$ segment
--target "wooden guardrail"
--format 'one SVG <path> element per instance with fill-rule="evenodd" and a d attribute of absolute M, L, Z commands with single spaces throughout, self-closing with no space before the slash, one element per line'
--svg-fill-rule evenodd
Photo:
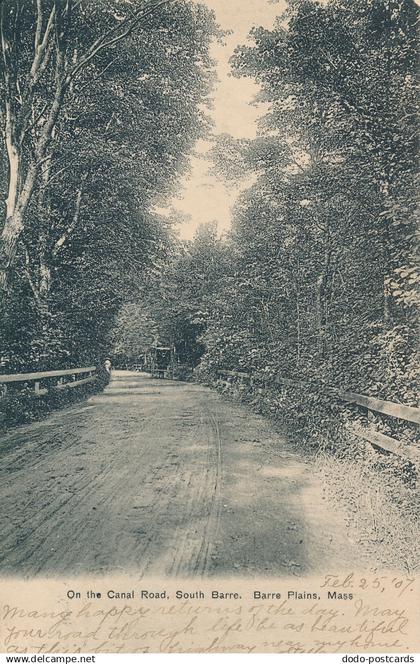
<path fill-rule="evenodd" d="M 51 386 L 51 382 L 56 379 L 53 389 L 63 390 L 68 388 L 72 388 L 95 381 L 97 368 L 95 366 L 77 368 L 27 373 L 12 374 L 0 375 L 0 396 L 6 396 L 8 389 L 8 385 L 15 384 L 26 386 L 33 383 L 34 392 L 35 396 L 42 396 L 48 393 Z M 87 373 L 85 377 L 78 379 L 76 377 Z M 49 387 L 44 387 L 46 382 Z"/>
<path fill-rule="evenodd" d="M 388 401 L 384 401 L 371 397 L 350 392 L 339 391 L 337 391 L 337 396 L 341 399 L 349 403 L 354 403 L 375 412 L 384 414 L 413 423 L 420 424 L 420 409 L 403 405 Z"/>
<path fill-rule="evenodd" d="M 380 400 L 376 398 L 342 390 L 337 388 L 321 386 L 322 391 L 336 399 L 360 406 L 370 411 L 386 415 L 420 425 L 420 409 L 388 401 Z M 420 450 L 411 445 L 404 443 L 370 428 L 355 427 L 354 432 L 375 447 L 407 459 L 420 468 Z M 270 381 L 265 377 L 247 372 L 219 370 L 219 382 L 227 388 L 231 387 L 237 382 L 248 382 L 251 386 L 255 384 L 263 384 L 265 388 L 269 385 L 282 385 L 294 387 L 308 388 L 308 384 L 277 376 L 274 380 Z M 319 389 L 320 385 L 309 384 L 310 389 Z"/>

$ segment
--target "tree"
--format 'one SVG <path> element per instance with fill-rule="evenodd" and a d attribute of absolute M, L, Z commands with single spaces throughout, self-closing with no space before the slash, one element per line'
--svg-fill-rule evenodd
<path fill-rule="evenodd" d="M 22 345 L 30 350 L 15 361 L 25 364 L 76 361 L 83 353 L 95 357 L 103 351 L 117 311 L 167 247 L 169 236 L 165 221 L 152 212 L 153 208 L 174 191 L 179 175 L 187 170 L 190 151 L 196 140 L 208 130 L 206 107 L 213 80 L 213 66 L 209 53 L 210 40 L 220 35 L 212 14 L 205 8 L 185 0 L 144 4 L 140 0 L 125 20 L 119 1 L 114 0 L 101 7 L 88 3 L 75 3 L 67 19 L 64 46 L 68 84 L 48 143 L 45 161 L 41 164 L 35 160 L 36 146 L 45 124 L 45 118 L 56 90 L 56 81 L 51 72 L 58 46 L 51 41 L 51 54 L 32 99 L 32 121 L 21 145 L 23 176 L 18 178 L 20 184 L 34 167 L 36 176 L 7 272 L 8 291 L 3 296 L 3 321 L 18 299 L 25 301 L 26 315 L 9 322 L 21 331 Z M 25 8 L 9 3 L 17 11 L 15 16 L 22 40 L 27 45 L 14 73 L 16 86 L 22 87 L 26 80 L 25 68 L 31 60 L 31 33 L 37 13 L 29 2 Z M 6 324 L 0 334 L 5 349 L 16 332 Z M 57 28 L 56 8 L 52 7 L 51 36 Z M 37 12 L 46 12 L 46 4 L 38 3 Z M 17 117 L 23 112 L 19 103 L 15 102 Z M 3 166 L 7 172 L 6 155 L 2 154 Z"/>
<path fill-rule="evenodd" d="M 253 29 L 254 45 L 238 48 L 232 62 L 235 75 L 252 77 L 262 86 L 258 97 L 269 109 L 261 122 L 259 136 L 253 141 L 236 141 L 221 136 L 215 151 L 216 166 L 223 177 L 237 178 L 239 170 L 254 175 L 254 182 L 237 204 L 230 248 L 233 263 L 203 337 L 207 350 L 202 359 L 202 367 L 233 366 L 263 370 L 268 373 L 345 386 L 412 403 L 415 398 L 412 369 L 416 330 L 414 289 L 418 282 L 415 264 L 414 212 L 415 208 L 417 85 L 415 72 L 418 10 L 414 2 L 332 0 L 327 3 L 299 0 L 290 3 L 286 14 L 279 18 L 273 30 Z"/>
<path fill-rule="evenodd" d="M 48 151 L 55 132 L 67 94 L 75 92 L 74 81 L 102 51 L 108 50 L 130 35 L 138 24 L 159 8 L 168 4 L 169 0 L 158 2 L 151 6 L 140 6 L 135 12 L 113 18 L 121 8 L 117 1 L 98 16 L 93 16 L 88 3 L 79 3 L 72 0 L 37 1 L 35 17 L 32 3 L 19 4 L 14 0 L 6 0 L 2 3 L 0 20 L 2 70 L 2 91 L 4 99 L 4 135 L 8 161 L 8 189 L 5 214 L 0 247 L 0 288 L 6 288 L 7 275 L 14 263 L 18 242 L 27 222 L 27 212 L 40 174 L 47 174 L 51 156 Z M 98 36 L 87 33 L 81 21 L 96 19 L 94 24 L 99 31 Z"/>

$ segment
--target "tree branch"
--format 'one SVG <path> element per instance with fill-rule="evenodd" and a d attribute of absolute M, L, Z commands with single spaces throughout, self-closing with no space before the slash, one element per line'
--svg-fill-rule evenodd
<path fill-rule="evenodd" d="M 51 10 L 42 40 L 41 40 L 43 16 L 41 4 L 41 0 L 37 0 L 38 10 L 37 26 L 35 40 L 35 49 L 34 58 L 31 66 L 29 86 L 32 89 L 38 82 L 44 68 L 42 66 L 42 60 L 47 49 L 49 43 L 51 32 L 54 23 L 55 11 L 56 13 L 55 6 Z"/>
<path fill-rule="evenodd" d="M 6 121 L 10 120 L 11 114 L 11 107 L 12 91 L 10 71 L 11 71 L 11 60 L 9 54 L 10 48 L 10 44 L 6 37 L 4 13 L 5 9 L 3 4 L 0 13 L 0 34 L 3 65 L 3 76 L 5 91 Z"/>
<path fill-rule="evenodd" d="M 62 21 L 63 16 L 61 11 L 60 0 L 55 0 L 56 41 L 55 91 L 54 98 L 46 121 L 42 128 L 38 142 L 35 149 L 35 153 L 38 164 L 45 158 L 45 151 L 50 141 L 52 132 L 58 118 L 61 108 L 65 92 L 64 82 L 65 76 L 65 50 L 64 35 L 65 27 Z M 64 12 L 65 15 L 68 11 L 68 1 Z"/>
<path fill-rule="evenodd" d="M 55 171 L 53 175 L 49 177 L 49 181 L 46 185 L 42 185 L 41 184 L 40 189 L 45 189 L 49 186 L 51 182 L 64 172 L 68 170 L 73 167 L 77 160 L 73 160 L 68 164 L 57 171 Z M 44 172 L 42 171 L 40 175 L 42 176 Z"/>
<path fill-rule="evenodd" d="M 78 63 L 68 75 L 66 79 L 65 85 L 66 89 L 70 83 L 87 64 L 101 51 L 117 43 L 132 33 L 139 22 L 151 14 L 159 8 L 174 1 L 175 0 L 162 0 L 144 11 L 140 10 L 131 17 L 126 19 L 104 34 L 99 37 L 91 46 Z M 126 25 L 130 26 L 120 34 L 114 37 L 110 38 L 115 33 Z"/>
<path fill-rule="evenodd" d="M 66 230 L 62 235 L 56 242 L 52 251 L 53 258 L 55 257 L 72 234 L 76 228 L 79 222 L 81 205 L 84 184 L 87 178 L 87 173 L 84 173 L 81 178 L 81 183 L 76 195 L 75 208 L 73 218 L 71 223 Z"/>
<path fill-rule="evenodd" d="M 99 80 L 102 75 L 118 60 L 119 56 L 117 56 L 117 57 L 110 61 L 102 70 L 97 76 L 93 78 L 88 80 L 84 85 L 77 89 L 79 93 L 87 87 L 98 80 Z"/>
<path fill-rule="evenodd" d="M 42 0 L 37 0 L 37 18 L 35 35 L 35 39 L 34 48 L 36 53 L 40 45 L 41 41 L 41 35 L 42 31 L 43 19 Z"/>
<path fill-rule="evenodd" d="M 34 282 L 31 275 L 30 270 L 30 260 L 29 251 L 24 243 L 25 259 L 25 274 L 27 278 L 30 287 L 34 296 L 34 299 L 39 307 L 41 303 L 39 291 Z"/>
<path fill-rule="evenodd" d="M 27 124 L 27 120 L 31 113 L 31 107 L 33 92 L 48 64 L 50 59 L 53 43 L 50 37 L 52 29 L 54 25 L 55 7 L 51 10 L 42 40 L 41 41 L 42 31 L 42 18 L 43 14 L 42 9 L 41 0 L 37 0 L 38 11 L 35 41 L 35 52 L 31 67 L 27 79 L 24 92 L 22 96 L 22 101 L 20 113 L 24 121 L 20 123 L 19 135 L 15 138 L 21 146 L 25 137 L 29 130 Z"/>

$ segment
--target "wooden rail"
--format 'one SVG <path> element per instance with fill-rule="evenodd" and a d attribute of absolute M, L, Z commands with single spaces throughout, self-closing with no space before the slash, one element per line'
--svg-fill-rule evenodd
<path fill-rule="evenodd" d="M 60 370 L 13 374 L 0 375 L 0 393 L 3 397 L 7 392 L 8 385 L 12 384 L 29 383 L 33 383 L 35 396 L 42 396 L 48 393 L 49 389 L 41 386 L 42 381 L 51 381 L 51 379 L 58 378 L 58 380 L 52 389 L 64 390 L 62 389 L 72 388 L 95 381 L 97 377 L 96 375 L 97 367 L 93 366 L 85 367 Z M 76 381 L 76 377 L 82 374 L 89 374 L 85 377 Z M 71 377 L 70 381 L 63 381 L 67 377 Z"/>
<path fill-rule="evenodd" d="M 420 424 L 420 409 L 355 393 L 341 390 L 336 388 L 321 386 L 323 392 L 339 400 L 365 408 L 369 411 L 380 413 L 409 422 Z M 420 450 L 413 446 L 402 442 L 369 428 L 356 427 L 354 430 L 357 435 L 367 441 L 375 447 L 407 459 L 420 467 Z M 248 381 L 251 385 L 255 382 L 262 383 L 265 387 L 270 384 L 304 388 L 309 386 L 301 381 L 296 381 L 278 376 L 271 381 L 261 375 L 235 371 L 219 370 L 219 382 L 230 388 L 239 378 L 239 382 Z M 320 389 L 314 384 L 309 384 L 310 389 Z M 228 380 L 223 380 L 224 376 Z"/>
<path fill-rule="evenodd" d="M 380 400 L 376 398 L 351 392 L 345 391 L 331 387 L 322 387 L 325 393 L 344 401 L 359 405 L 372 411 L 388 415 L 400 419 L 418 424 L 420 424 L 420 409 L 388 401 Z M 303 382 L 298 382 L 280 377 L 276 377 L 275 382 L 279 384 L 283 384 L 297 387 L 308 388 Z M 316 389 L 316 385 L 310 386 Z"/>
<path fill-rule="evenodd" d="M 407 459 L 417 466 L 420 466 L 420 451 L 411 445 L 404 443 L 386 435 L 368 428 L 355 427 L 354 430 L 357 435 L 367 441 L 373 446 Z"/>
<path fill-rule="evenodd" d="M 35 380 L 40 380 L 53 377 L 61 377 L 96 371 L 96 366 L 88 367 L 70 369 L 28 373 L 0 375 L 0 383 L 25 382 Z"/>
<path fill-rule="evenodd" d="M 418 424 L 420 424 L 420 409 L 399 404 L 393 402 L 385 401 L 351 392 L 347 392 L 337 391 L 337 396 L 344 401 L 362 406 L 372 411 L 388 415 L 400 419 Z"/>

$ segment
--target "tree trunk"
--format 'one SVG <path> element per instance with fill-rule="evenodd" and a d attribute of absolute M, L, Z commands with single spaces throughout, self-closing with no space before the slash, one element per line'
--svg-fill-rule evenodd
<path fill-rule="evenodd" d="M 51 195 L 49 189 L 52 161 L 51 155 L 46 162 L 42 175 L 43 185 L 40 191 L 38 199 L 38 211 L 40 227 L 39 240 L 39 277 L 38 281 L 39 287 L 39 293 L 41 301 L 45 303 L 48 310 L 48 301 L 51 284 L 51 270 L 50 265 L 51 259 L 50 242 L 51 244 L 50 233 L 51 205 Z M 51 134 L 54 139 L 55 130 Z"/>
<path fill-rule="evenodd" d="M 17 247 L 17 242 L 23 228 L 23 218 L 21 213 L 16 211 L 12 216 L 6 218 L 4 228 L 1 236 L 0 257 L 0 289 L 5 290 L 7 289 L 7 278 L 15 259 Z"/>
<path fill-rule="evenodd" d="M 6 201 L 6 219 L 13 217 L 15 210 L 18 192 L 18 189 L 20 177 L 20 165 L 19 152 L 10 135 L 10 129 L 6 126 L 6 143 L 9 171 L 8 195 Z"/>
<path fill-rule="evenodd" d="M 0 289 L 7 290 L 8 275 L 13 266 L 17 250 L 18 242 L 24 227 L 24 220 L 33 192 L 35 186 L 37 169 L 36 164 L 32 163 L 29 167 L 24 180 L 24 184 L 19 193 L 13 190 L 14 184 L 9 189 L 9 195 L 7 205 L 7 214 L 0 240 Z M 16 181 L 16 188 L 23 179 L 23 175 L 21 172 L 21 163 L 19 158 L 13 164 L 14 169 L 17 165 L 19 170 L 9 179 Z"/>
<path fill-rule="evenodd" d="M 318 338 L 318 347 L 321 354 L 325 353 L 324 352 L 324 337 L 325 333 L 324 324 L 324 303 L 325 281 L 325 275 L 323 274 L 318 277 L 317 281 L 316 296 L 316 307 Z"/>
<path fill-rule="evenodd" d="M 6 115 L 7 119 L 5 129 L 9 176 L 8 189 L 8 195 L 6 201 L 6 217 L 0 240 L 0 288 L 4 290 L 7 286 L 6 281 L 6 277 L 14 260 L 16 252 L 17 239 L 23 228 L 23 216 L 18 211 L 17 204 L 19 183 L 21 179 L 21 163 L 18 149 L 14 143 L 12 136 L 12 130 L 9 116 L 10 108 L 6 108 Z"/>
<path fill-rule="evenodd" d="M 301 326 L 300 303 L 300 293 L 298 288 L 296 288 L 296 317 L 297 339 L 297 355 L 296 362 L 299 366 L 301 357 Z"/>

